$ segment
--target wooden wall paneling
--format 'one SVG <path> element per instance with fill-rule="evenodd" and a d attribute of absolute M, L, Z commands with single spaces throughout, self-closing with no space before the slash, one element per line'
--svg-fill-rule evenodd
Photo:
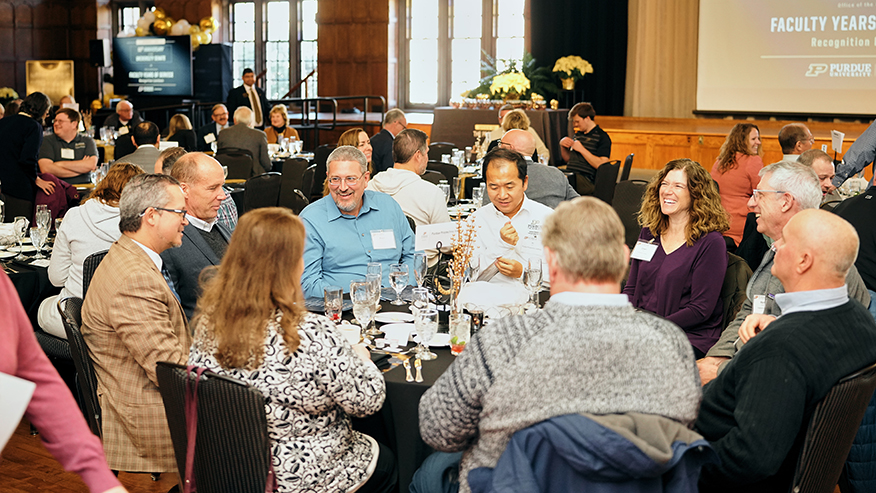
<path fill-rule="evenodd" d="M 15 62 L 7 61 L 0 61 L 0 87 L 6 87 L 15 88 L 17 87 L 16 78 L 16 71 L 15 73 L 16 66 Z M 2 42 L 3 37 L 0 37 L 0 42 Z M 2 34 L 2 30 L 0 30 L 0 34 Z"/>
<path fill-rule="evenodd" d="M 20 4 L 15 6 L 15 23 L 16 27 L 33 27 L 33 14 L 31 6 L 26 4 Z"/>

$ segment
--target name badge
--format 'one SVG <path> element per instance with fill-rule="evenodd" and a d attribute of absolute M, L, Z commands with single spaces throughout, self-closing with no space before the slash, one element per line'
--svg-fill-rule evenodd
<path fill-rule="evenodd" d="M 393 230 L 371 230 L 372 248 L 377 250 L 384 249 L 396 249 L 396 243 Z"/>
<path fill-rule="evenodd" d="M 119 135 L 125 135 L 129 133 L 129 130 L 127 126 L 123 126 L 119 128 Z"/>
<path fill-rule="evenodd" d="M 216 138 L 214 134 L 212 133 L 210 133 L 204 136 L 204 141 L 209 144 L 210 143 L 212 143 L 216 141 Z"/>
<path fill-rule="evenodd" d="M 657 243 L 649 243 L 641 241 L 638 241 L 631 255 L 631 258 L 644 261 L 650 262 L 652 258 L 658 247 Z"/>
<path fill-rule="evenodd" d="M 71 160 L 75 159 L 75 154 L 73 149 L 66 148 L 62 148 L 60 153 L 61 157 L 61 159 L 67 159 Z"/>
<path fill-rule="evenodd" d="M 753 300 L 752 313 L 755 314 L 764 314 L 766 309 L 766 302 L 767 296 L 763 295 L 755 295 Z"/>

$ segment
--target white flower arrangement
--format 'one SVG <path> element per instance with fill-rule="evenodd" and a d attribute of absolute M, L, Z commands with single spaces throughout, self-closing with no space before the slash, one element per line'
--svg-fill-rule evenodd
<path fill-rule="evenodd" d="M 512 72 L 496 75 L 492 80 L 490 87 L 490 92 L 495 95 L 502 97 L 506 96 L 510 93 L 524 94 L 530 87 L 530 81 L 522 72 Z"/>
<path fill-rule="evenodd" d="M 0 98 L 5 99 L 15 99 L 19 98 L 18 93 L 13 89 L 8 87 L 0 88 Z"/>

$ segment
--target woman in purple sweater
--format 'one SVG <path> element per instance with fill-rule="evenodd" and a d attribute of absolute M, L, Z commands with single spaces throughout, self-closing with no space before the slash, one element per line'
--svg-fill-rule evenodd
<path fill-rule="evenodd" d="M 711 176 L 700 164 L 689 159 L 678 159 L 669 162 L 652 180 L 646 189 L 639 215 L 639 222 L 643 227 L 633 253 L 629 277 L 624 290 L 634 307 L 657 314 L 675 323 L 685 331 L 697 358 L 701 358 L 719 338 L 722 329 L 723 305 L 720 294 L 727 267 L 726 243 L 721 234 L 729 229 L 729 220 Z"/>

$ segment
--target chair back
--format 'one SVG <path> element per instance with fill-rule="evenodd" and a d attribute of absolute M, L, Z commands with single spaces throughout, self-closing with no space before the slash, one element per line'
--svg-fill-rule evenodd
<path fill-rule="evenodd" d="M 612 203 L 612 206 L 618 214 L 625 228 L 625 242 L 632 251 L 642 227 L 638 223 L 637 216 L 640 209 L 643 195 L 647 186 L 647 182 L 639 180 L 628 180 L 617 183 Z"/>
<path fill-rule="evenodd" d="M 316 166 L 314 173 L 313 184 L 310 193 L 308 197 L 311 201 L 322 197 L 323 185 L 327 176 L 327 158 L 338 145 L 333 144 L 323 144 L 316 148 L 313 161 Z"/>
<path fill-rule="evenodd" d="M 101 410 L 97 394 L 97 381 L 92 360 L 80 329 L 81 325 L 81 312 L 83 299 L 75 297 L 68 297 L 58 301 L 58 308 L 67 336 L 76 373 L 76 385 L 85 408 L 84 413 L 92 432 L 99 437 L 102 437 Z"/>
<path fill-rule="evenodd" d="M 835 489 L 851 446 L 867 407 L 876 389 L 876 362 L 839 380 L 816 406 L 807 427 L 790 490 L 791 492 L 822 493 L 832 493 Z"/>
<path fill-rule="evenodd" d="M 428 155 L 428 160 L 441 162 L 441 156 L 445 154 L 452 154 L 452 149 L 457 147 L 455 144 L 447 142 L 437 142 L 429 144 Z"/>
<path fill-rule="evenodd" d="M 449 184 L 452 184 L 453 178 L 458 177 L 459 171 L 457 167 L 451 164 L 445 163 L 438 161 L 429 160 L 427 164 L 427 170 L 437 171 L 443 174 L 445 179 L 447 180 Z"/>
<path fill-rule="evenodd" d="M 619 181 L 624 181 L 629 179 L 631 169 L 634 157 L 634 153 L 631 153 L 625 158 Z"/>
<path fill-rule="evenodd" d="M 820 208 L 827 211 L 831 212 L 843 201 L 840 199 L 833 199 L 835 200 L 830 200 L 821 204 Z"/>
<path fill-rule="evenodd" d="M 440 183 L 440 181 L 447 179 L 444 174 L 438 171 L 432 170 L 427 169 L 421 177 L 423 179 L 427 181 L 436 185 Z"/>
<path fill-rule="evenodd" d="M 728 252 L 728 264 L 720 296 L 723 303 L 723 320 L 722 329 L 727 327 L 735 318 L 737 313 L 747 298 L 746 289 L 748 283 L 752 275 L 752 270 L 745 261 L 740 257 Z"/>
<path fill-rule="evenodd" d="M 156 368 L 157 377 L 174 448 L 180 477 L 185 479 L 188 440 L 185 407 L 186 383 L 189 379 L 199 378 L 197 390 L 197 431 L 194 450 L 193 472 L 198 491 L 204 493 L 264 493 L 270 464 L 271 446 L 269 441 L 265 408 L 265 398 L 259 390 L 242 382 L 206 371 L 199 377 L 187 375 L 186 366 L 159 361 Z"/>
<path fill-rule="evenodd" d="M 308 168 L 309 164 L 306 160 L 299 158 L 290 158 L 284 163 L 279 195 L 279 206 L 286 207 L 294 210 L 296 203 L 295 191 L 300 191 L 302 187 L 304 171 Z"/>
<path fill-rule="evenodd" d="M 97 252 L 90 255 L 83 261 L 83 298 L 85 297 L 92 278 L 99 264 L 107 254 L 108 250 Z"/>
<path fill-rule="evenodd" d="M 221 148 L 214 157 L 222 165 L 228 167 L 228 173 L 226 179 L 249 179 L 253 171 L 253 158 L 249 150 L 233 148 Z"/>
<path fill-rule="evenodd" d="M 247 180 L 244 192 L 244 213 L 254 209 L 268 207 L 275 207 L 279 205 L 282 177 L 281 173 L 274 172 L 267 172 L 251 178 Z"/>
<path fill-rule="evenodd" d="M 597 168 L 594 185 L 595 189 L 593 195 L 611 205 L 614 196 L 620 165 L 620 160 L 615 160 L 604 163 Z"/>
<path fill-rule="evenodd" d="M 312 200 L 312 191 L 313 189 L 316 165 L 314 164 L 308 167 L 304 172 L 302 176 L 302 182 L 300 190 L 308 200 Z"/>

